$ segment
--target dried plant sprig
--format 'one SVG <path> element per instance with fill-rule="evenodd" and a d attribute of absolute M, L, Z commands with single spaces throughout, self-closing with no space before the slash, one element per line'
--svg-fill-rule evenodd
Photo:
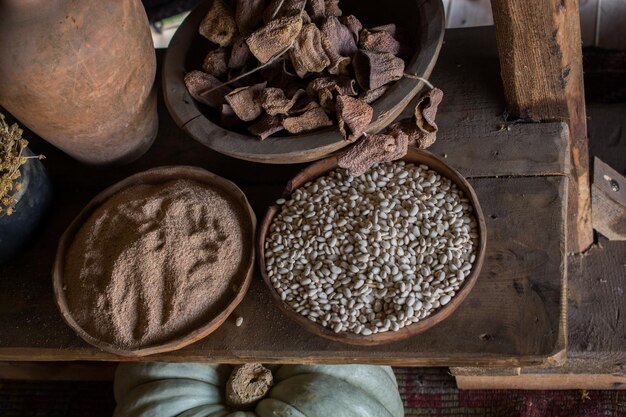
<path fill-rule="evenodd" d="M 0 113 L 0 215 L 11 215 L 14 210 L 14 206 L 17 202 L 14 196 L 14 191 L 19 191 L 22 185 L 19 181 L 20 175 L 20 167 L 26 163 L 29 159 L 44 159 L 44 155 L 25 156 L 24 152 L 29 142 L 22 137 L 23 132 L 17 124 L 10 125 L 6 122 L 4 114 Z"/>

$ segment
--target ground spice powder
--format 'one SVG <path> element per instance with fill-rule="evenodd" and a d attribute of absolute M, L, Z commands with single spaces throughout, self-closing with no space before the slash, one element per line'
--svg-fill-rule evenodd
<path fill-rule="evenodd" d="M 64 278 L 64 284 L 69 310 L 79 325 L 92 336 L 120 348 L 131 349 L 163 342 L 182 335 L 208 322 L 211 318 L 220 313 L 230 300 L 233 290 L 230 284 L 235 274 L 239 274 L 244 254 L 243 246 L 242 213 L 228 195 L 221 191 L 193 181 L 177 180 L 158 185 L 139 185 L 131 187 L 115 195 L 95 211 L 79 231 L 67 254 Z"/>

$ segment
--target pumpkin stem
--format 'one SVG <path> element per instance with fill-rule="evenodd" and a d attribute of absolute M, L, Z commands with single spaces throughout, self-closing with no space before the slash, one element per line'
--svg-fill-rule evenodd
<path fill-rule="evenodd" d="M 248 410 L 253 408 L 257 402 L 264 398 L 272 386 L 273 382 L 272 372 L 259 363 L 253 363 L 235 366 L 226 385 L 226 402 L 229 406 L 238 410 Z"/>

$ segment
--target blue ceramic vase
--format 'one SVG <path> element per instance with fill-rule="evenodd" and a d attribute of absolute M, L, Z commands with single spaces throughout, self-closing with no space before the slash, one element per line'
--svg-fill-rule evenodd
<path fill-rule="evenodd" d="M 32 237 L 49 208 L 52 200 L 52 187 L 45 168 L 39 159 L 33 158 L 20 167 L 21 176 L 19 180 L 22 185 L 20 190 L 11 194 L 17 201 L 14 206 L 14 212 L 10 215 L 0 214 L 0 263 L 6 262 L 16 257 Z M 27 147 L 25 154 L 30 156 L 34 155 Z"/>

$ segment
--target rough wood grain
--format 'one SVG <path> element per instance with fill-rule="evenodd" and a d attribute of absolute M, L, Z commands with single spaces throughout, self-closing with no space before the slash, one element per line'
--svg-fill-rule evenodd
<path fill-rule="evenodd" d="M 462 378 L 462 384 L 466 389 L 487 387 L 506 389 L 533 387 L 547 389 L 571 389 L 575 388 L 602 389 L 608 386 L 613 389 L 626 387 L 626 327 L 623 322 L 623 316 L 626 311 L 626 242 L 601 240 L 584 254 L 570 255 L 568 259 L 569 293 L 568 310 L 569 321 L 567 361 L 562 367 L 482 368 L 451 368 L 453 374 Z M 524 379 L 500 378 L 518 373 Z M 543 385 L 537 385 L 539 380 L 544 381 Z"/>
<path fill-rule="evenodd" d="M 569 261 L 570 287 L 569 295 L 570 345 L 573 359 L 588 359 L 595 370 L 608 366 L 613 367 L 613 371 L 626 375 L 626 327 L 623 322 L 626 311 L 626 242 L 601 240 L 584 254 L 572 256 Z"/>
<path fill-rule="evenodd" d="M 552 120 L 566 120 L 570 130 L 570 146 L 573 180 L 570 184 L 570 206 L 571 218 L 569 241 L 571 251 L 582 251 L 589 247 L 593 241 L 589 185 L 589 165 L 583 85 L 580 25 L 577 0 L 544 0 L 531 2 L 524 0 L 493 0 L 492 5 L 501 66 L 501 71 L 509 112 L 521 118 L 535 121 Z"/>
<path fill-rule="evenodd" d="M 502 389 L 525 390 L 567 390 L 582 389 L 605 390 L 626 389 L 626 376 L 598 374 L 533 374 L 531 375 L 526 374 L 517 376 L 456 376 L 455 378 L 459 389 L 464 390 L 487 390 Z"/>
<path fill-rule="evenodd" d="M 626 240 L 626 179 L 616 171 L 596 157 L 594 161 L 594 181 L 592 185 L 592 202 L 593 224 L 594 229 L 602 234 L 610 240 Z"/>
<path fill-rule="evenodd" d="M 497 77 L 498 69 L 492 29 L 448 30 L 446 48 L 434 79 L 447 93 L 440 115 L 451 114 L 438 139 L 436 153 L 448 155 L 447 161 L 464 175 L 470 175 L 486 217 L 489 243 L 484 267 L 474 289 L 456 313 L 440 325 L 415 338 L 383 347 L 350 347 L 313 336 L 297 327 L 279 312 L 257 273 L 252 280 L 250 292 L 234 313 L 245 318 L 243 325 L 237 329 L 233 317 L 207 339 L 174 353 L 150 358 L 159 360 L 244 362 L 251 360 L 274 362 L 378 363 L 422 365 L 511 365 L 553 363 L 562 360 L 565 346 L 565 323 L 563 319 L 562 290 L 564 271 L 563 245 L 566 166 L 562 161 L 566 138 L 560 123 L 517 124 L 509 131 L 492 132 L 485 124 L 500 123 L 505 101 Z M 125 360 L 88 346 L 64 324 L 54 304 L 50 276 L 57 241 L 69 223 L 91 198 L 106 187 L 132 174 L 155 166 L 182 164 L 201 166 L 236 183 L 245 192 L 258 218 L 280 194 L 287 182 L 303 165 L 261 165 L 225 157 L 188 138 L 173 122 L 161 103 L 159 136 L 150 151 L 141 159 L 129 166 L 105 170 L 87 169 L 27 132 L 33 150 L 47 155 L 46 166 L 56 187 L 56 203 L 40 236 L 24 255 L 0 267 L 0 360 Z M 491 151 L 506 149 L 507 142 L 516 145 L 498 155 Z"/>
<path fill-rule="evenodd" d="M 299 327 L 280 312 L 257 272 L 253 278 L 249 292 L 234 313 L 244 318 L 243 326 L 236 327 L 232 316 L 218 329 L 206 338 L 179 351 L 149 357 L 149 360 L 239 362 L 252 361 L 295 363 L 380 363 L 414 365 L 508 365 L 557 363 L 563 357 L 565 324 L 562 319 L 563 240 L 564 226 L 563 216 L 566 176 L 497 179 L 485 178 L 472 181 L 486 215 L 489 240 L 483 272 L 465 301 L 450 318 L 419 336 L 404 341 L 378 347 L 350 347 L 314 336 Z M 20 265 L 19 261 L 3 267 L 3 276 L 12 278 L 0 280 L 0 306 L 6 306 L 0 313 L 0 360 L 128 360 L 87 346 L 64 324 L 55 308 L 48 279 L 55 229 L 60 229 L 52 225 L 31 254 L 39 262 Z M 249 187 L 244 189 L 253 205 L 259 211 L 281 192 L 281 187 Z M 66 193 L 59 196 L 65 202 L 72 198 Z"/>
<path fill-rule="evenodd" d="M 537 123 L 518 123 L 505 120 L 504 116 L 506 105 L 500 77 L 497 51 L 493 27 L 450 30 L 446 32 L 445 45 L 430 81 L 444 90 L 444 97 L 437 116 L 437 122 L 439 129 L 437 141 L 427 150 L 445 158 L 446 162 L 455 167 L 466 177 L 492 176 L 496 170 L 501 175 L 557 175 L 568 174 L 570 169 L 568 144 L 569 138 L 566 124 L 561 122 Z M 415 106 L 415 99 L 398 118 L 411 117 Z"/>

